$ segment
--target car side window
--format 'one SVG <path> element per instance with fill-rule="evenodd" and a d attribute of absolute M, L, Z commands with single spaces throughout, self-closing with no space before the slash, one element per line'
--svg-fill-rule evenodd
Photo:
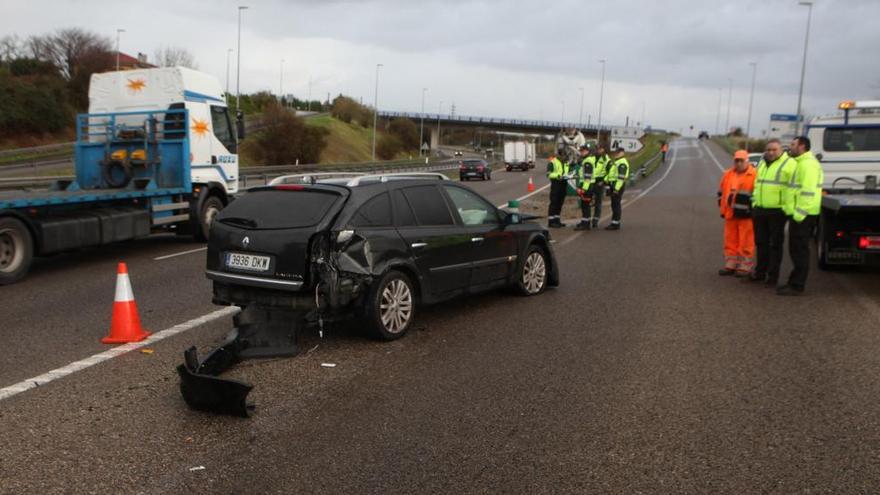
<path fill-rule="evenodd" d="M 417 225 L 416 217 L 412 210 L 412 208 L 400 190 L 396 190 L 392 192 L 393 200 L 393 205 L 396 225 L 400 227 Z"/>
<path fill-rule="evenodd" d="M 354 227 L 386 227 L 392 225 L 391 210 L 390 200 L 387 193 L 382 193 L 363 204 L 352 217 L 350 224 Z"/>
<path fill-rule="evenodd" d="M 412 207 L 419 225 L 426 226 L 435 226 L 454 225 L 455 222 L 449 210 L 443 197 L 437 187 L 432 185 L 426 186 L 416 186 L 403 189 L 403 193 L 409 203 Z"/>
<path fill-rule="evenodd" d="M 494 224 L 498 224 L 499 221 L 496 208 L 488 203 L 476 194 L 463 188 L 446 185 L 445 188 L 464 225 L 468 226 Z"/>

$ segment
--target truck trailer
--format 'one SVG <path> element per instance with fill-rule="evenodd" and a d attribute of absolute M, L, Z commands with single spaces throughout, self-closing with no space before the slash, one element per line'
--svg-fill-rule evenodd
<path fill-rule="evenodd" d="M 230 117 L 220 84 L 213 76 L 185 68 L 175 67 L 102 73 L 91 76 L 89 92 L 89 113 L 77 115 L 74 155 L 75 179 L 56 182 L 48 191 L 0 191 L 0 285 L 14 283 L 26 275 L 35 256 L 47 256 L 66 251 L 144 237 L 154 232 L 170 232 L 192 235 L 201 241 L 206 239 L 213 219 L 238 190 L 238 140 L 245 135 L 240 115 L 235 123 Z"/>
<path fill-rule="evenodd" d="M 533 142 L 521 141 L 508 141 L 504 143 L 504 157 L 505 167 L 508 172 L 515 169 L 525 171 L 535 167 L 535 145 Z"/>

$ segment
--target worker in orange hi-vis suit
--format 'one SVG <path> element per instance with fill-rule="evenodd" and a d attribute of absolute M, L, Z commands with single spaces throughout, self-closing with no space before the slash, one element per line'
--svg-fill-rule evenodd
<path fill-rule="evenodd" d="M 725 219 L 724 236 L 724 249 L 725 263 L 723 268 L 719 270 L 719 275 L 725 276 L 732 275 L 739 277 L 747 276 L 753 268 L 754 262 L 754 234 L 751 216 L 751 197 L 756 176 L 755 170 L 750 164 L 748 158 L 748 152 L 744 150 L 738 150 L 734 155 L 734 165 L 724 173 L 721 179 L 718 192 L 718 201 L 721 217 Z"/>

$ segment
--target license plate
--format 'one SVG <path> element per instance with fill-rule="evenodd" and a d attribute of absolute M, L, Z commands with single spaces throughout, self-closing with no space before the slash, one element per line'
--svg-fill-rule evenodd
<path fill-rule="evenodd" d="M 268 271 L 271 258 L 267 256 L 262 256 L 238 253 L 226 253 L 226 266 L 229 268 L 259 272 L 263 272 Z"/>

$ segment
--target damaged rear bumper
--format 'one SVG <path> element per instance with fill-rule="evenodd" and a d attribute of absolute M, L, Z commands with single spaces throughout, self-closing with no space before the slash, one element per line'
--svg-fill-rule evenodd
<path fill-rule="evenodd" d="M 246 400 L 253 387 L 249 384 L 235 379 L 225 379 L 218 376 L 243 360 L 258 358 L 291 357 L 298 354 L 297 331 L 305 325 L 306 319 L 302 312 L 290 310 L 271 309 L 255 306 L 245 309 L 234 318 L 235 328 L 222 345 L 210 352 L 204 360 L 200 361 L 195 347 L 191 347 L 184 352 L 184 363 L 176 367 L 180 378 L 180 391 L 189 408 L 202 411 L 244 417 L 248 417 L 255 407 Z"/>

